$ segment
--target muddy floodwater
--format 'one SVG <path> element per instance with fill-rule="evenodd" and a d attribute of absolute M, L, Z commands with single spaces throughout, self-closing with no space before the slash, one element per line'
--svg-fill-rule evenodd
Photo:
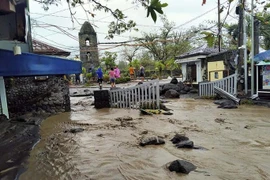
<path fill-rule="evenodd" d="M 174 110 L 171 116 L 162 115 L 146 116 L 141 116 L 138 110 L 110 109 L 97 110 L 90 106 L 92 100 L 86 97 L 71 98 L 72 104 L 72 112 L 53 116 L 43 122 L 41 126 L 41 140 L 32 151 L 27 165 L 28 169 L 19 179 L 23 180 L 38 179 L 47 180 L 89 179 L 100 180 L 149 180 L 155 179 L 159 180 L 172 179 L 195 180 L 258 180 L 270 180 L 270 108 L 254 106 L 241 106 L 237 109 L 230 110 L 220 109 L 210 101 L 204 100 L 184 99 L 174 100 L 165 105 Z M 177 159 L 187 160 L 197 166 L 196 170 L 187 175 L 176 174 L 167 170 L 168 163 Z M 176 132 L 184 134 L 197 145 L 206 148 L 207 150 L 193 150 L 177 149 L 170 141 Z M 167 142 L 163 145 L 139 147 L 139 141 L 144 136 L 161 136 Z M 74 134 L 63 131 L 77 127 L 86 129 L 82 132 Z M 129 116 L 134 119 L 127 122 L 115 121 L 115 118 Z"/>

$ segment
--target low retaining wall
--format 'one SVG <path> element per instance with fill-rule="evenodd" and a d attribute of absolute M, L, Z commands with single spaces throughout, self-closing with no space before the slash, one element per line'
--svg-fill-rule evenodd
<path fill-rule="evenodd" d="M 35 77 L 29 77 L 9 78 L 5 78 L 5 82 L 9 113 L 11 118 L 17 116 L 23 115 L 27 113 L 38 113 L 36 114 L 47 113 L 54 114 L 60 112 L 70 111 L 70 103 L 68 82 L 61 76 L 52 76 L 47 79 L 41 80 L 36 80 Z"/>

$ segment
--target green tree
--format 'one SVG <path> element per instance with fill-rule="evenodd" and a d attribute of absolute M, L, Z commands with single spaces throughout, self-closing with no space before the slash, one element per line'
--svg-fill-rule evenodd
<path fill-rule="evenodd" d="M 180 67 L 180 64 L 176 63 L 175 60 L 176 59 L 169 59 L 165 61 L 165 63 L 166 69 L 171 71 L 171 75 L 172 77 L 173 75 L 172 71 L 173 72 L 175 70 L 180 69 L 181 65 Z"/>
<path fill-rule="evenodd" d="M 162 71 L 165 70 L 165 66 L 166 67 L 163 61 L 159 60 L 160 61 L 156 61 L 155 64 L 155 69 L 157 69 L 159 74 L 159 77 L 161 77 Z"/>
<path fill-rule="evenodd" d="M 103 11 L 107 13 L 111 14 L 115 21 L 112 21 L 109 25 L 108 35 L 107 38 L 113 38 L 115 33 L 119 34 L 125 32 L 129 30 L 138 30 L 135 28 L 136 24 L 133 20 L 128 20 L 128 16 L 125 15 L 122 11 L 117 8 L 118 9 L 113 9 L 107 6 L 105 0 L 103 4 L 98 0 L 88 0 L 89 3 L 93 8 L 92 9 L 94 10 L 86 9 L 83 5 L 87 0 L 65 0 L 68 4 L 70 12 L 71 20 L 73 23 L 75 18 L 74 17 L 76 13 L 72 11 L 72 7 L 77 6 L 75 5 L 80 5 L 87 15 L 92 15 L 90 16 L 95 17 L 95 11 Z M 156 22 L 157 18 L 157 13 L 159 14 L 163 14 L 163 8 L 167 7 L 168 5 L 167 3 L 163 3 L 162 4 L 160 0 L 132 0 L 131 2 L 141 6 L 145 8 L 147 12 L 147 18 L 150 14 L 154 22 Z M 60 1 L 62 0 L 33 0 L 35 1 L 42 4 L 43 8 L 48 11 L 50 5 L 57 5 L 62 2 Z"/>
<path fill-rule="evenodd" d="M 118 68 L 122 71 L 127 71 L 128 69 L 128 63 L 124 61 L 120 61 L 118 64 Z"/>
<path fill-rule="evenodd" d="M 106 67 L 106 69 L 108 69 L 115 66 L 116 65 L 115 63 L 116 57 L 117 59 L 117 54 L 115 52 L 111 52 L 105 51 L 105 52 L 102 58 L 101 59 L 102 64 L 104 61 L 104 63 Z"/>
<path fill-rule="evenodd" d="M 188 51 L 191 49 L 191 44 L 190 38 L 195 34 L 191 35 L 191 33 L 185 32 L 176 32 L 174 23 L 168 21 L 166 17 L 162 15 L 161 19 L 163 23 L 163 27 L 161 28 L 160 32 L 152 33 L 154 32 L 148 33 L 143 33 L 143 38 L 138 39 L 139 43 L 140 41 L 141 46 L 148 50 L 148 51 L 154 58 L 154 60 L 158 60 L 165 61 L 168 59 L 171 59 L 178 55 Z"/>
<path fill-rule="evenodd" d="M 132 65 L 135 69 L 137 72 L 139 70 L 141 62 L 139 61 L 141 60 L 135 59 L 134 59 L 131 64 L 132 64 Z"/>

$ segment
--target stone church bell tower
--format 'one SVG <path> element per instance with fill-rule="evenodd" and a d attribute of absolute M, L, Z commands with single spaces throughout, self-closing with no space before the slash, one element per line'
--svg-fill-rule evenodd
<path fill-rule="evenodd" d="M 80 53 L 80 59 L 82 62 L 82 66 L 86 68 L 87 70 L 92 67 L 97 67 L 99 64 L 98 50 L 97 43 L 97 37 L 96 33 L 94 29 L 90 23 L 86 21 L 82 26 L 79 33 L 79 37 Z"/>

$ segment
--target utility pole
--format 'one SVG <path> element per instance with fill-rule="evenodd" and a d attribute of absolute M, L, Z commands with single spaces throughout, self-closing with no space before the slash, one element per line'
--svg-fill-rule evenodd
<path fill-rule="evenodd" d="M 221 50 L 221 25 L 220 10 L 220 0 L 218 0 L 218 45 L 219 53 Z"/>
<path fill-rule="evenodd" d="M 239 32 L 238 39 L 238 48 L 239 52 L 237 68 L 238 70 L 238 88 L 238 92 L 242 92 L 244 88 L 243 83 L 244 85 L 244 67 L 243 69 L 244 61 L 244 47 L 243 49 L 244 41 L 244 34 L 243 30 L 244 30 L 243 26 L 244 22 L 244 10 L 245 0 L 239 0 L 239 17 L 238 28 Z"/>
<path fill-rule="evenodd" d="M 260 22 L 255 16 L 254 18 L 254 55 L 260 54 L 259 53 L 259 49 L 260 45 L 259 41 L 260 31 Z"/>
<path fill-rule="evenodd" d="M 250 0 L 252 1 L 251 4 L 251 37 L 252 35 L 251 42 L 251 96 L 255 95 L 254 94 L 254 0 Z"/>
<path fill-rule="evenodd" d="M 245 19 L 246 15 L 246 10 L 244 6 L 243 11 L 243 31 L 244 39 L 243 37 L 244 51 L 244 83 L 245 95 L 249 94 L 248 93 L 248 74 L 247 59 L 247 28 L 246 17 Z"/>

